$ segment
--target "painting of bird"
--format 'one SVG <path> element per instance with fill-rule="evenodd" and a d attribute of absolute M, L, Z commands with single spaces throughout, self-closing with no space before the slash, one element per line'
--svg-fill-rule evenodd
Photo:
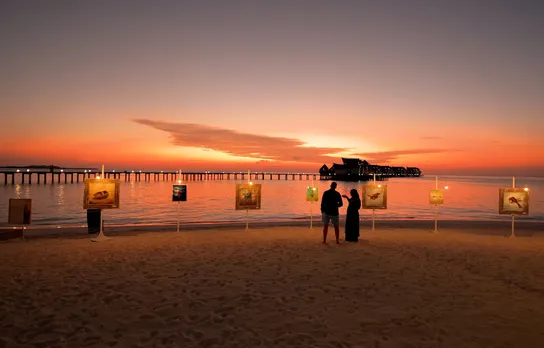
<path fill-rule="evenodd" d="M 517 208 L 522 208 L 522 207 L 518 200 L 514 197 L 510 197 L 509 200 L 510 203 L 513 203 L 517 205 L 519 207 Z"/>

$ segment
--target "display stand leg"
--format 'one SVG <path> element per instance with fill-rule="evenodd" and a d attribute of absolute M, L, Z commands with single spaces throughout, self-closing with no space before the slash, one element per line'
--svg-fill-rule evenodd
<path fill-rule="evenodd" d="M 375 209 L 373 209 L 372 218 L 372 227 L 371 231 L 375 231 Z"/>
<path fill-rule="evenodd" d="M 511 233 L 510 238 L 514 238 L 516 237 L 515 234 L 515 215 L 512 214 L 512 220 L 511 229 Z"/>
<path fill-rule="evenodd" d="M 312 229 L 313 225 L 313 221 L 312 206 L 313 205 L 311 201 L 310 206 L 310 229 Z"/>
<path fill-rule="evenodd" d="M 512 214 L 511 232 L 510 238 L 515 238 L 515 216 L 516 215 Z M 513 176 L 512 179 L 512 187 L 515 188 L 515 176 Z"/>
<path fill-rule="evenodd" d="M 23 224 L 21 227 L 22 235 L 22 239 L 25 239 L 25 227 Z"/>
<path fill-rule="evenodd" d="M 245 229 L 248 230 L 248 221 L 249 211 L 250 210 L 246 209 L 246 225 Z"/>
<path fill-rule="evenodd" d="M 179 215 L 180 207 L 180 203 L 178 200 L 177 209 L 177 232 L 179 232 L 180 220 Z"/>
<path fill-rule="evenodd" d="M 437 222 L 438 218 L 438 205 L 435 205 L 435 217 L 434 226 L 434 230 L 430 232 L 432 232 L 437 233 L 438 231 L 438 226 Z"/>
<path fill-rule="evenodd" d="M 91 241 L 95 242 L 99 242 L 108 240 L 111 238 L 106 237 L 103 232 L 103 223 L 102 212 L 101 210 L 100 219 L 100 231 L 98 235 L 94 238 L 91 239 Z"/>

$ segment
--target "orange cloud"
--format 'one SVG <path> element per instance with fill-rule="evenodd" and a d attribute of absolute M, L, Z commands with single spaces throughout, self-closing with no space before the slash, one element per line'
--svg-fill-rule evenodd
<path fill-rule="evenodd" d="M 423 155 L 430 154 L 449 153 L 454 152 L 460 150 L 448 149 L 427 149 L 419 149 L 399 150 L 378 152 L 364 153 L 357 154 L 354 156 L 366 159 L 369 163 L 374 164 L 388 164 L 393 162 L 399 159 L 399 157 L 409 155 Z"/>
<path fill-rule="evenodd" d="M 300 140 L 291 138 L 270 136 L 239 132 L 235 130 L 189 123 L 178 123 L 158 121 L 146 119 L 133 119 L 134 122 L 160 130 L 169 134 L 174 145 L 185 147 L 190 147 L 213 150 L 239 157 L 253 158 L 257 160 L 292 162 L 305 162 L 320 163 L 329 162 L 331 157 L 327 155 L 346 151 L 349 149 L 338 147 L 310 147 Z"/>

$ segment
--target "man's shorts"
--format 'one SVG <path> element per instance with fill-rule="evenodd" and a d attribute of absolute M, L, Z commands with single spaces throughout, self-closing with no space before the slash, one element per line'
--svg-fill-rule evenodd
<path fill-rule="evenodd" d="M 322 213 L 322 221 L 324 224 L 328 224 L 329 222 L 329 221 L 334 225 L 338 225 L 339 223 L 339 216 L 334 216 L 328 215 L 324 213 Z"/>

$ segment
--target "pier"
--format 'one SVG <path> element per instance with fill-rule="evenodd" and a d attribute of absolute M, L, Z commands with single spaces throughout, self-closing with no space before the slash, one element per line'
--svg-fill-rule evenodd
<path fill-rule="evenodd" d="M 162 171 L 122 170 L 124 171 L 109 170 L 104 172 L 104 178 L 118 179 L 125 182 L 138 181 L 150 182 L 167 181 L 173 182 L 178 180 L 189 181 L 224 180 L 267 180 L 319 180 L 319 173 L 263 172 L 215 172 L 217 171 L 191 172 Z M 100 169 L 82 169 L 56 168 L 52 170 L 44 169 L 17 169 L 5 167 L 0 169 L 0 181 L 3 175 L 3 185 L 28 184 L 58 184 L 79 183 L 88 178 L 95 178 L 101 175 Z"/>

